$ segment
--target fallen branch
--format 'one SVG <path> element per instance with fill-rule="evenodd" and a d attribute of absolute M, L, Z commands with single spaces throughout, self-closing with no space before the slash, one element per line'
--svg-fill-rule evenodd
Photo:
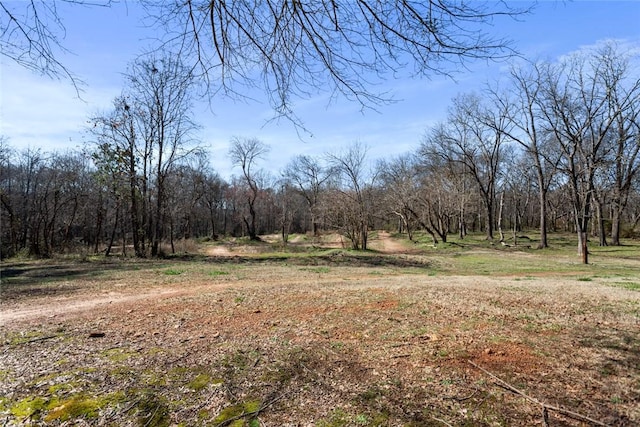
<path fill-rule="evenodd" d="M 411 357 L 411 354 L 398 354 L 396 355 L 392 355 L 391 357 L 392 359 L 403 358 Z"/>
<path fill-rule="evenodd" d="M 477 388 L 474 392 L 469 395 L 464 397 L 450 396 L 444 396 L 443 399 L 448 400 L 454 400 L 458 402 L 462 402 L 468 400 L 472 398 L 477 394 L 479 390 Z"/>
<path fill-rule="evenodd" d="M 47 335 L 49 336 L 45 336 L 34 338 L 24 342 L 24 344 L 29 344 L 31 343 L 43 341 L 55 338 L 56 338 L 60 335 Z"/>
<path fill-rule="evenodd" d="M 432 417 L 434 420 L 440 422 L 449 427 L 453 427 L 453 426 L 444 420 L 440 419 L 441 418 Z"/>
<path fill-rule="evenodd" d="M 542 402 L 528 395 L 477 364 L 469 360 L 469 363 L 492 378 L 497 381 L 500 386 L 514 393 L 519 395 L 533 403 L 542 407 L 543 411 L 543 417 L 546 425 L 548 425 L 548 411 L 554 411 L 571 418 L 581 421 L 586 421 L 598 426 L 608 427 L 608 425 L 584 415 L 568 410 Z"/>

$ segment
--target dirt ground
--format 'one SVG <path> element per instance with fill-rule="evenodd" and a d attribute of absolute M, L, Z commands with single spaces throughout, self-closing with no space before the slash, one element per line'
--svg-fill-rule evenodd
<path fill-rule="evenodd" d="M 4 265 L 0 311 L 0 421 L 1 425 L 292 426 L 537 426 L 640 425 L 640 292 L 610 285 L 615 278 L 605 277 L 587 282 L 567 275 L 533 275 L 504 277 L 440 275 L 430 269 L 430 259 L 383 234 L 374 242 L 381 258 L 358 263 L 340 253 L 321 262 L 244 258 L 249 248 L 217 247 L 199 260 L 170 265 L 152 261 L 129 264 L 105 264 L 102 275 L 91 265 L 72 263 Z M 33 278 L 11 287 L 5 283 L 13 278 Z"/>

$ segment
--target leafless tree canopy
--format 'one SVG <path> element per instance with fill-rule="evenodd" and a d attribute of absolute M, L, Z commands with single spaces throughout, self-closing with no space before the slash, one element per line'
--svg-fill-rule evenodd
<path fill-rule="evenodd" d="M 418 1 L 330 0 L 311 2 L 272 0 L 199 1 L 190 0 L 167 3 L 159 7 L 153 2 L 148 3 L 150 12 L 168 29 L 168 43 L 178 45 L 183 55 L 188 55 L 207 79 L 210 89 L 237 95 L 239 86 L 261 86 L 266 90 L 277 113 L 290 116 L 295 98 L 309 96 L 311 91 L 328 88 L 366 106 L 371 106 L 388 100 L 385 94 L 373 92 L 371 87 L 385 78 L 397 74 L 424 76 L 448 73 L 471 59 L 505 57 L 512 54 L 507 41 L 489 36 L 484 28 L 499 15 L 514 16 L 523 12 L 501 3 L 468 2 L 455 0 Z"/>
<path fill-rule="evenodd" d="M 65 65 L 59 60 L 59 54 L 65 51 L 63 40 L 66 34 L 64 22 L 64 16 L 59 15 L 59 5 L 66 4 L 107 7 L 111 5 L 112 0 L 48 0 L 44 1 L 32 0 L 26 1 L 0 1 L 0 55 L 4 56 L 26 68 L 53 77 L 63 77 L 68 78 L 75 84 L 79 81 Z"/>
<path fill-rule="evenodd" d="M 456 0 L 411 1 L 349 0 L 327 0 L 316 2 L 302 2 L 298 0 L 217 0 L 211 1 L 195 0 L 159 2 L 148 0 L 144 3 L 149 14 L 164 29 L 163 48 L 179 49 L 183 59 L 202 75 L 212 93 L 242 94 L 247 87 L 258 87 L 264 90 L 277 114 L 292 117 L 294 100 L 307 97 L 317 91 L 329 90 L 370 107 L 389 100 L 390 95 L 373 90 L 376 84 L 395 75 L 431 76 L 435 74 L 449 74 L 471 59 L 508 57 L 513 54 L 508 41 L 490 36 L 486 29 L 499 16 L 516 16 L 525 12 L 501 2 L 491 3 Z M 61 60 L 59 54 L 65 50 L 64 6 L 112 6 L 112 0 L 31 0 L 22 2 L 0 1 L 0 53 L 27 68 L 54 77 L 63 77 L 79 82 Z"/>

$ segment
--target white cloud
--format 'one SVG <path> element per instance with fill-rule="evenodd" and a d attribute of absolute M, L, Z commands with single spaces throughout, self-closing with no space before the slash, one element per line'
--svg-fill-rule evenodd
<path fill-rule="evenodd" d="M 2 128 L 0 132 L 10 138 L 10 145 L 16 148 L 57 148 L 69 145 L 69 138 L 75 136 L 84 119 L 85 103 L 78 99 L 73 86 L 67 81 L 52 80 L 38 76 L 22 68 L 9 64 L 3 64 L 3 70 L 0 84 L 2 95 L 0 102 L 0 113 L 2 117 Z"/>

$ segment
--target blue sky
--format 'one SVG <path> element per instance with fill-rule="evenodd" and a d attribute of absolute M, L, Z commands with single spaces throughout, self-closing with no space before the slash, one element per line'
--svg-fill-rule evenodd
<path fill-rule="evenodd" d="M 214 168 L 225 178 L 238 171 L 232 169 L 227 153 L 231 137 L 256 137 L 271 146 L 271 152 L 260 165 L 275 175 L 294 155 L 305 154 L 319 156 L 327 152 L 335 153 L 356 141 L 368 146 L 370 159 L 401 154 L 414 149 L 427 129 L 444 118 L 451 99 L 459 93 L 480 89 L 488 80 L 495 80 L 511 63 L 476 62 L 453 80 L 437 76 L 429 80 L 393 80 L 386 83 L 399 102 L 378 107 L 378 111 L 362 111 L 360 105 L 341 100 L 329 104 L 327 94 L 299 102 L 295 110 L 313 135 L 302 140 L 293 125 L 285 120 L 267 122 L 274 115 L 266 103 L 244 103 L 221 98 L 197 105 L 196 120 L 203 128 L 197 136 L 210 151 Z M 155 34 L 141 22 L 143 16 L 134 0 L 108 8 L 62 7 L 60 11 L 67 31 L 63 44 L 71 53 L 60 54 L 61 61 L 85 82 L 81 100 L 77 96 L 74 88 L 67 80 L 53 80 L 26 70 L 0 56 L 0 134 L 9 137 L 10 146 L 17 148 L 41 148 L 47 151 L 81 148 L 87 138 L 82 131 L 89 117 L 110 108 L 112 99 L 120 93 L 123 86 L 122 74 L 133 59 L 151 45 Z M 628 46 L 640 48 L 640 1 L 540 1 L 531 15 L 524 16 L 518 21 L 500 20 L 489 32 L 513 40 L 515 48 L 526 57 L 554 60 L 561 56 L 606 39 L 616 39 Z M 523 6 L 530 2 L 513 2 Z"/>

